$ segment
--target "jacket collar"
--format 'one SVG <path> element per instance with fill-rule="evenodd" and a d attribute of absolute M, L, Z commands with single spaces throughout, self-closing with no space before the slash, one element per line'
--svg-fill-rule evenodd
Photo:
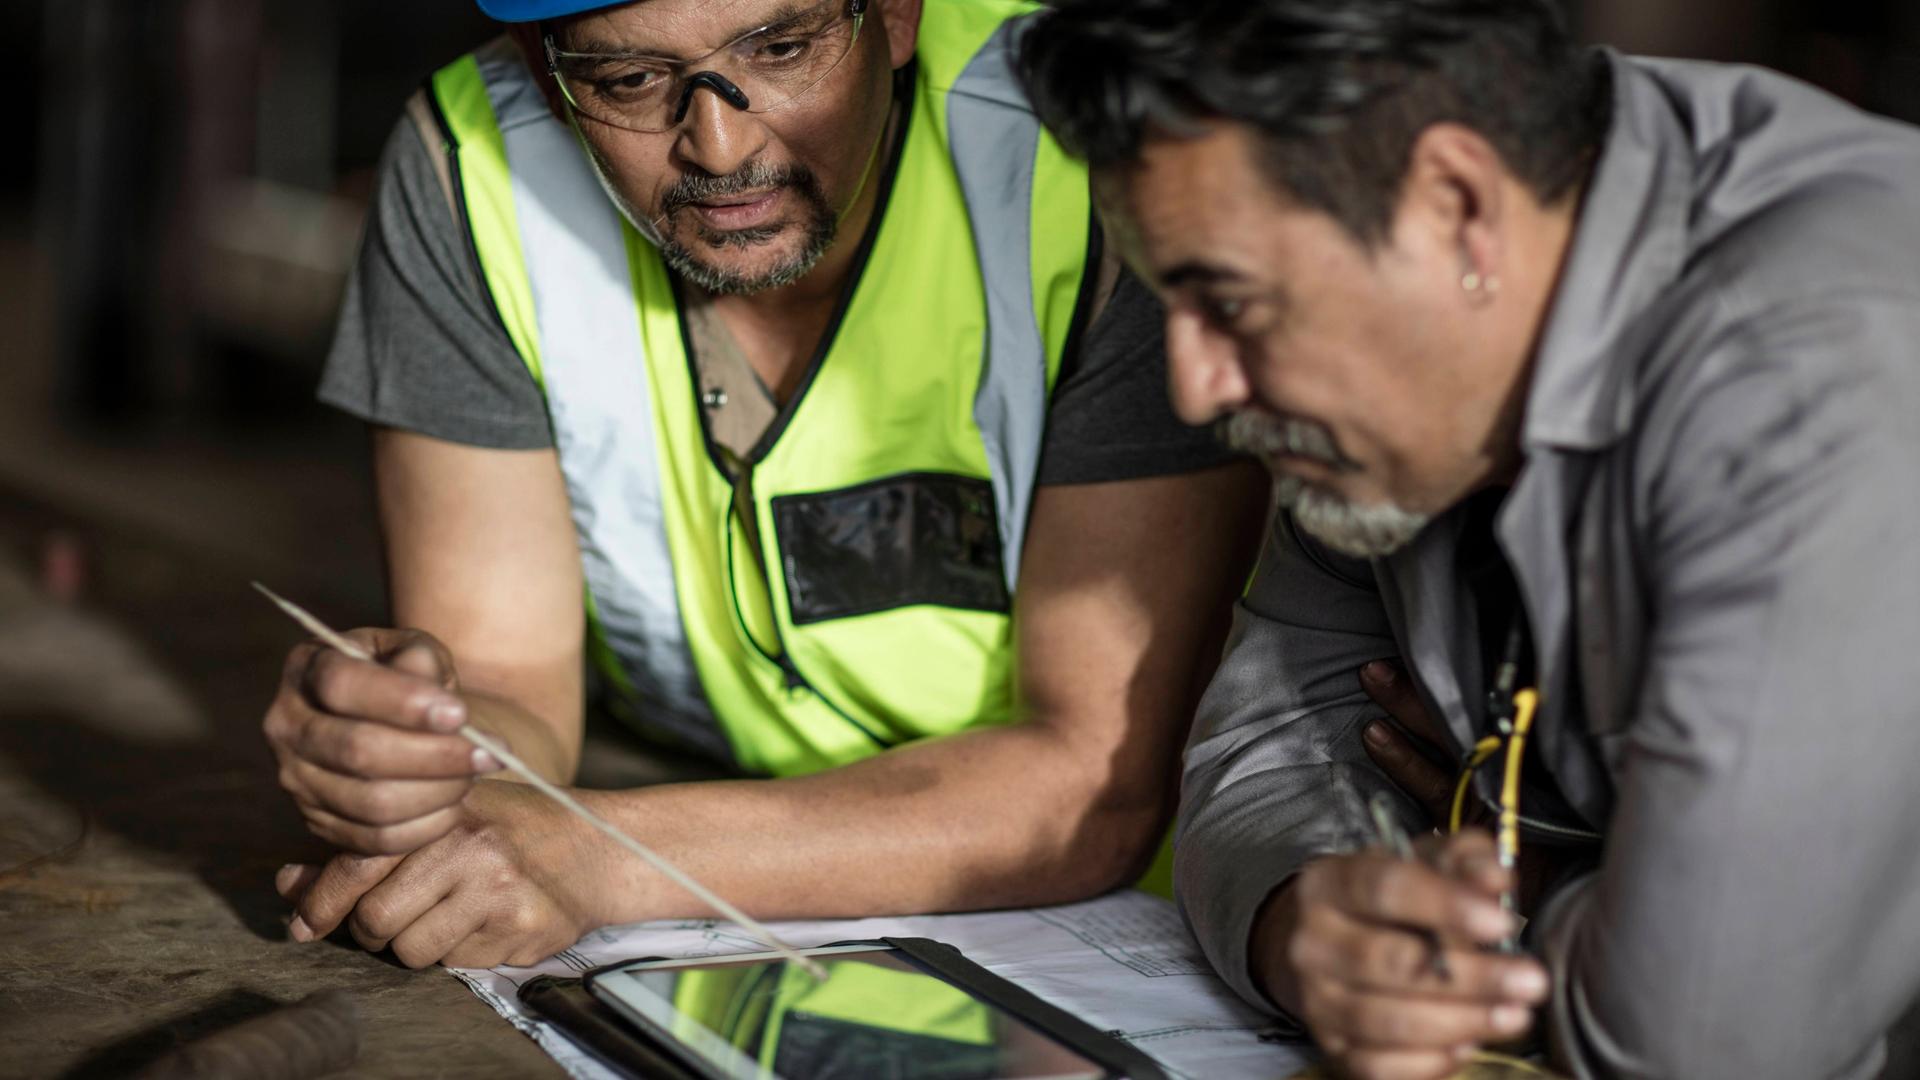
<path fill-rule="evenodd" d="M 1607 135 L 1585 194 L 1562 275 L 1535 357 L 1522 431 L 1523 450 L 1549 447 L 1578 450 L 1597 450 L 1617 440 L 1630 425 L 1634 404 L 1632 331 L 1640 316 L 1677 278 L 1684 262 L 1692 175 L 1691 143 L 1672 106 L 1651 77 L 1610 50 L 1599 50 L 1611 76 L 1613 107 Z"/>

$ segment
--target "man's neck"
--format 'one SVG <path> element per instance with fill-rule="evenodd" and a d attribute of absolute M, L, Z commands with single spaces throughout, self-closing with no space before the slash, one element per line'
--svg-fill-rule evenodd
<path fill-rule="evenodd" d="M 1585 186 L 1548 206 L 1530 205 L 1528 226 L 1516 233 L 1525 239 L 1515 246 L 1509 273 L 1509 297 L 1526 318 L 1516 335 L 1519 347 L 1511 352 L 1521 360 L 1508 383 L 1508 391 L 1499 412 L 1491 445 L 1502 448 L 1481 486 L 1512 486 L 1526 460 L 1523 443 L 1526 408 L 1537 370 L 1539 355 L 1571 250 Z"/>

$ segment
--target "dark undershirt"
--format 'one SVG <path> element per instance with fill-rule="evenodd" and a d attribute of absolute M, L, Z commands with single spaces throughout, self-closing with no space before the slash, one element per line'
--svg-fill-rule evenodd
<path fill-rule="evenodd" d="M 1456 574 L 1472 596 L 1488 696 L 1474 720 L 1476 738 L 1498 733 L 1497 713 L 1511 717 L 1512 696 L 1497 692 L 1497 675 L 1510 650 L 1517 669 L 1512 689 L 1541 688 L 1533 636 L 1516 577 L 1496 539 L 1496 523 L 1508 493 L 1505 488 L 1477 492 L 1463 504 L 1464 521 L 1456 552 Z M 1523 750 L 1521 811 L 1532 817 L 1577 828 L 1587 827 L 1560 791 L 1541 754 L 1539 738 L 1531 738 Z M 1497 791 L 1498 764 L 1485 767 L 1485 793 Z M 1564 843 L 1560 839 L 1523 831 L 1528 843 Z M 1577 665 L 1573 665 L 1568 703 L 1577 703 Z M 1567 716 L 1579 716 L 1578 709 L 1569 705 Z"/>

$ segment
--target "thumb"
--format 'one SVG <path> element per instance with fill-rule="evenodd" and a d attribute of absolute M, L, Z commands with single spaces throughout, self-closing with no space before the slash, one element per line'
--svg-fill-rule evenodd
<path fill-rule="evenodd" d="M 417 630 L 402 630 L 385 643 L 380 655 L 381 661 L 388 667 L 430 680 L 449 690 L 457 689 L 457 675 L 451 654 L 433 635 Z"/>

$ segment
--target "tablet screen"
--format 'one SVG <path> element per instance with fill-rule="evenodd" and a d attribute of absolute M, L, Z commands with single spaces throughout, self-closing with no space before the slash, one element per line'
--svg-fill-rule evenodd
<path fill-rule="evenodd" d="M 823 982 L 775 957 L 728 960 L 670 961 L 635 965 L 596 977 L 594 994 L 655 1034 L 667 1036 L 702 1063 L 709 1074 L 734 1080 L 873 1080 L 1096 1080 L 1109 1074 L 1102 1067 L 1008 1013 L 928 973 L 894 950 L 859 945 L 807 950 L 829 973 Z"/>

